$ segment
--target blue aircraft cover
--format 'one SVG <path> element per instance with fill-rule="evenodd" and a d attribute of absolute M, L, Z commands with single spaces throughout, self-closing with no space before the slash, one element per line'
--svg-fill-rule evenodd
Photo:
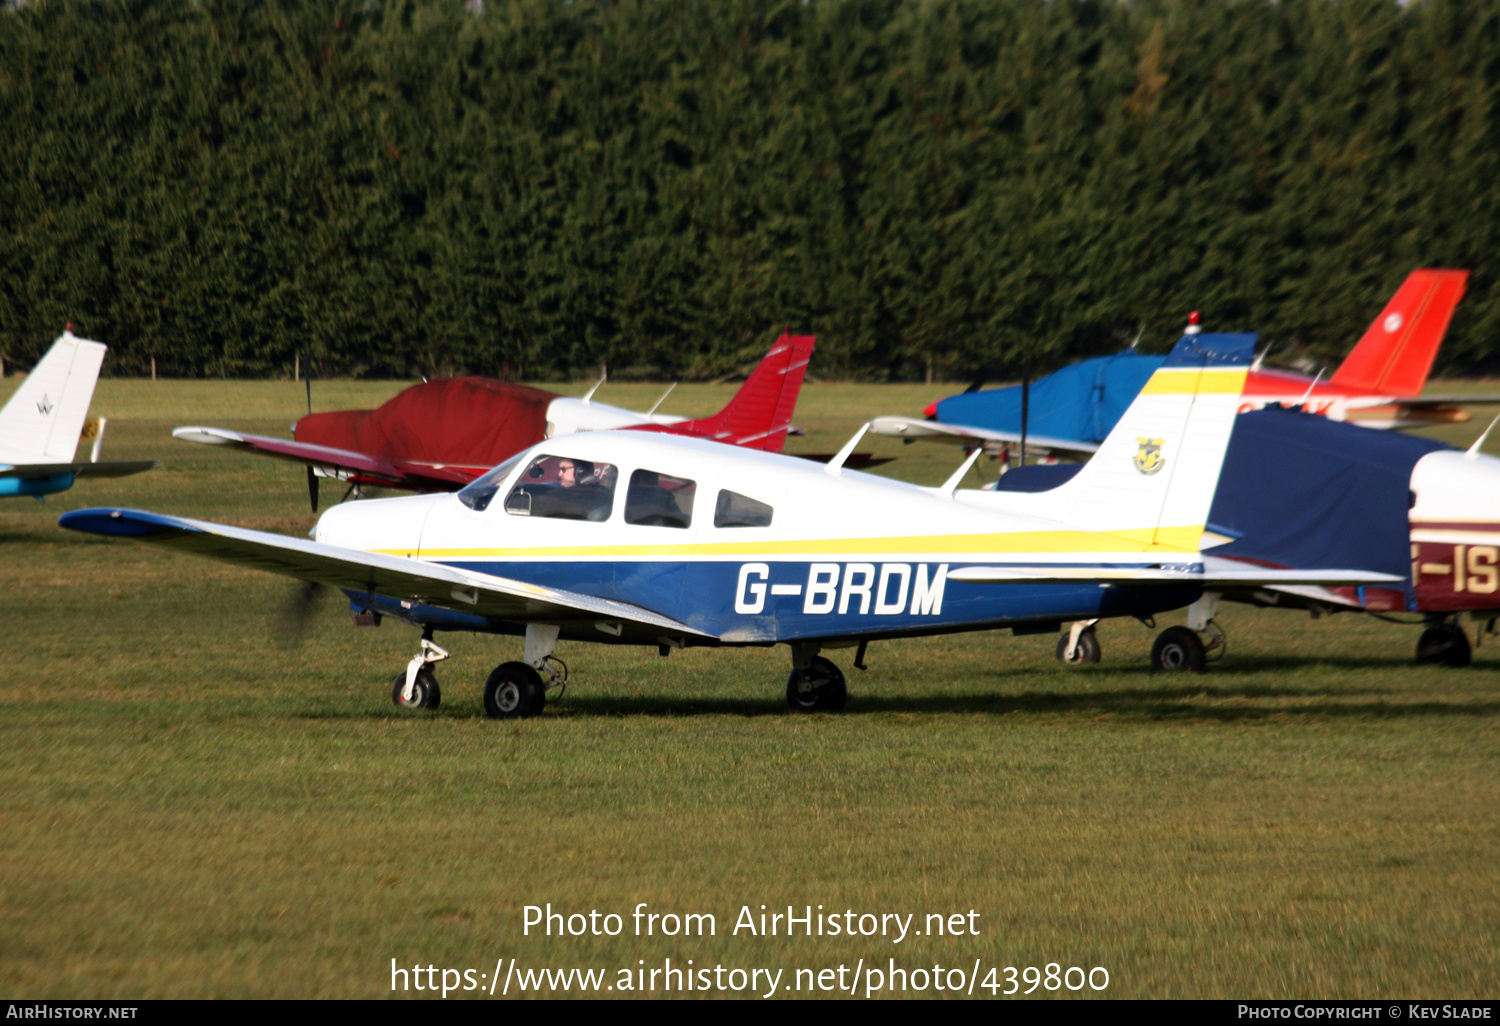
<path fill-rule="evenodd" d="M 1212 550 L 1212 554 L 1299 569 L 1354 569 L 1393 574 L 1408 579 L 1402 587 L 1411 603 L 1409 534 L 1410 480 L 1415 463 L 1430 452 L 1452 447 L 1440 442 L 1336 422 L 1318 416 L 1274 407 L 1237 416 L 1209 519 L 1211 529 L 1237 538 Z M 1019 467 L 1002 476 L 996 490 L 1030 492 L 1050 489 L 1073 477 L 1083 464 Z"/>
<path fill-rule="evenodd" d="M 1031 383 L 1027 430 L 1030 435 L 1101 443 L 1165 358 L 1126 351 L 1114 355 L 1090 359 L 1065 368 Z M 1021 389 L 1020 385 L 950 396 L 937 404 L 936 419 L 941 422 L 1016 432 L 1021 430 Z"/>

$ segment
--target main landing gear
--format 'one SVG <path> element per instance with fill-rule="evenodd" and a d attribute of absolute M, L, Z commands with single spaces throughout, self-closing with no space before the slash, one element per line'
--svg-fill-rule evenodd
<path fill-rule="evenodd" d="M 787 701 L 791 710 L 808 712 L 819 711 L 837 712 L 843 710 L 847 699 L 847 690 L 844 675 L 833 662 L 816 654 L 820 648 L 814 643 L 794 643 L 792 647 L 793 667 L 787 683 Z"/>
<path fill-rule="evenodd" d="M 1221 659 L 1227 648 L 1227 635 L 1214 621 L 1219 605 L 1218 593 L 1207 592 L 1188 608 L 1188 626 L 1176 626 L 1168 628 L 1159 634 L 1152 647 L 1151 658 L 1151 672 L 1204 672 L 1207 663 Z"/>
<path fill-rule="evenodd" d="M 1466 634 L 1455 616 L 1450 620 L 1439 620 L 1431 621 L 1420 637 L 1416 649 L 1416 660 L 1418 664 L 1441 665 L 1457 668 L 1468 666 L 1472 659 L 1472 650 Z"/>
<path fill-rule="evenodd" d="M 506 719 L 536 716 L 545 708 L 547 690 L 565 688 L 568 674 L 566 665 L 553 654 L 560 631 L 559 626 L 532 624 L 526 630 L 524 661 L 504 662 L 490 674 L 484 688 L 484 706 L 489 717 Z M 409 663 L 405 671 L 396 677 L 393 686 L 393 703 L 402 708 L 437 709 L 441 699 L 439 685 L 431 666 L 450 657 L 450 652 L 433 643 L 431 629 L 424 631 L 419 652 Z"/>

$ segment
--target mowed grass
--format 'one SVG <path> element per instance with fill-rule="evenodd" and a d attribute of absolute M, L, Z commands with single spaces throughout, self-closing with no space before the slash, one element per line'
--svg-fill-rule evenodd
<path fill-rule="evenodd" d="M 56 528 L 63 510 L 118 503 L 300 534 L 313 524 L 299 468 L 171 440 L 170 427 L 198 422 L 280 434 L 304 407 L 296 384 L 102 381 L 94 408 L 108 417 L 107 458 L 161 458 L 157 472 L 0 506 L 0 600 L 9 670 L 0 691 L 0 990 L 9 997 L 364 997 L 390 994 L 390 960 L 489 973 L 500 956 L 531 967 L 638 968 L 683 963 L 794 970 L 864 964 L 1107 967 L 1110 997 L 1493 997 L 1500 940 L 1500 640 L 1481 648 L 1467 671 L 1412 666 L 1416 630 L 1365 618 L 1228 608 L 1229 654 L 1202 677 L 1152 676 L 1144 670 L 1152 633 L 1133 621 L 1101 624 L 1104 663 L 1070 671 L 1053 661 L 1054 637 L 987 633 L 873 645 L 861 674 L 847 651 L 830 652 L 851 678 L 844 715 L 793 716 L 784 709 L 785 649 L 656 652 L 564 643 L 574 683 L 538 720 L 499 723 L 484 717 L 478 691 L 490 667 L 520 655 L 518 639 L 444 634 L 443 708 L 413 715 L 390 705 L 391 681 L 417 647 L 410 628 L 353 629 L 345 603 L 329 597 L 296 625 L 293 582 Z M 765 938 L 731 933 L 740 906 L 918 914 L 978 911 L 978 937 Z M 869 414 L 912 412 L 951 389 L 810 384 L 793 449 L 831 452 Z M 522 906 L 549 902 L 560 911 L 626 915 L 619 938 L 522 936 Z M 957 464 L 954 450 L 874 441 L 863 448 L 902 458 L 881 472 L 932 483 Z M 715 914 L 713 937 L 633 937 L 628 913 L 643 901 L 650 911 Z M 379 404 L 402 384 L 317 382 L 316 408 Z M 665 407 L 695 416 L 714 411 L 735 386 L 681 386 Z M 601 400 L 649 407 L 659 388 L 607 384 Z M 1483 429 L 1480 421 L 1447 430 L 1461 443 Z"/>

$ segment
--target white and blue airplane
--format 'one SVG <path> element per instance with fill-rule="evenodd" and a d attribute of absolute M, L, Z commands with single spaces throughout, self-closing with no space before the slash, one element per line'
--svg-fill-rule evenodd
<path fill-rule="evenodd" d="M 98 461 L 104 421 L 96 422 L 91 462 L 75 460 L 75 452 L 85 428 L 88 411 L 107 346 L 77 337 L 68 329 L 61 334 L 0 411 L 0 496 L 31 495 L 40 501 L 45 495 L 70 489 L 78 476 L 120 477 L 157 467 L 157 461 Z"/>
<path fill-rule="evenodd" d="M 845 678 L 823 650 L 858 646 L 857 666 L 871 640 L 1003 628 L 1022 634 L 1058 630 L 1061 623 L 1124 614 L 1144 618 L 1194 602 L 1208 585 L 1388 583 L 1389 574 L 1334 570 L 1206 570 L 1200 544 L 1251 357 L 1254 336 L 1201 335 L 1182 339 L 1087 465 L 1072 480 L 1048 492 L 1024 493 L 959 489 L 976 453 L 941 487 L 922 487 L 843 468 L 863 430 L 826 464 L 665 434 L 605 431 L 548 439 L 499 465 L 458 492 L 341 504 L 322 515 L 311 541 L 128 509 L 84 509 L 61 517 L 63 527 L 138 540 L 342 588 L 360 623 L 392 617 L 422 630 L 421 650 L 392 684 L 397 705 L 432 708 L 441 700 L 432 665 L 446 657 L 433 632 L 458 630 L 524 635 L 524 658 L 497 666 L 484 687 L 485 710 L 499 719 L 535 715 L 567 672 L 552 655 L 560 639 L 659 646 L 662 655 L 686 646 L 790 646 L 792 665 L 786 695 L 793 710 L 836 710 L 846 703 Z M 1157 663 L 1170 667 L 1190 632 L 1177 626 L 1157 640 Z"/>

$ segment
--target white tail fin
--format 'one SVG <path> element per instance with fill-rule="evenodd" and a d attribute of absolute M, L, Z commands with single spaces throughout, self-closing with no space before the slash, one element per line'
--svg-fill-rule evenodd
<path fill-rule="evenodd" d="M 0 461 L 12 464 L 69 462 L 73 459 L 107 347 L 103 344 L 78 338 L 66 330 L 22 383 L 0 413 Z"/>
<path fill-rule="evenodd" d="M 1201 334 L 1181 339 L 1083 469 L 1071 480 L 1046 494 L 1047 515 L 1081 529 L 1138 535 L 1143 542 L 1196 552 L 1213 498 L 1256 339 L 1255 334 Z"/>

